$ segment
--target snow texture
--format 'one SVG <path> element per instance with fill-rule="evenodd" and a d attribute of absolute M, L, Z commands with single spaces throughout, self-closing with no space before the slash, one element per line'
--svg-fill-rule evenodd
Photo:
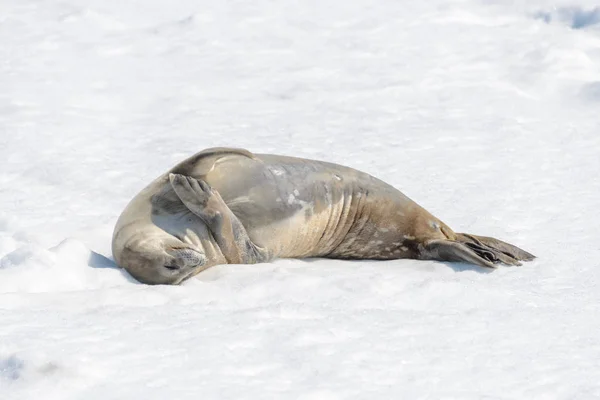
<path fill-rule="evenodd" d="M 598 4 L 590 1 L 572 2 L 479 0 L 386 1 L 382 0 L 226 1 L 172 0 L 74 1 L 5 0 L 0 3 L 0 385 L 0 399 L 398 399 L 587 399 L 600 398 L 600 29 Z M 152 179 L 195 151 L 212 146 L 231 146 L 338 162 L 369 172 L 392 184 L 458 231 L 494 236 L 515 243 L 540 257 L 522 267 L 488 271 L 464 264 L 405 260 L 388 262 L 315 260 L 281 260 L 256 266 L 218 266 L 177 287 L 141 285 L 113 264 L 109 246 L 114 222 L 129 200 Z"/>

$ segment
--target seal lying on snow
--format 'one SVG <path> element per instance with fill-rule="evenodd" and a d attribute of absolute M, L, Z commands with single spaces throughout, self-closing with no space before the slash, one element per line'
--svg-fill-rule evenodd
<path fill-rule="evenodd" d="M 534 259 L 533 255 L 517 247 L 493 238 L 457 233 L 395 188 L 367 174 L 347 167 L 325 162 L 283 156 L 251 153 L 245 150 L 229 148 L 214 148 L 202 151 L 179 164 L 158 178 L 132 199 L 119 218 L 114 231 L 112 247 L 115 261 L 141 282 L 152 284 L 177 284 L 211 266 L 225 263 L 248 264 L 265 262 L 277 257 L 297 258 L 308 257 L 322 257 L 344 259 L 376 259 L 385 260 L 406 258 L 465 262 L 492 268 L 497 264 L 520 265 L 519 261 Z"/>

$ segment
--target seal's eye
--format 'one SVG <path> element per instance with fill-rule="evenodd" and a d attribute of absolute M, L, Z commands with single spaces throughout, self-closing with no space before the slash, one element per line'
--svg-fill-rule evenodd
<path fill-rule="evenodd" d="M 164 267 L 167 269 L 175 271 L 175 270 L 179 270 L 181 268 L 178 265 L 174 264 L 172 265 L 165 265 Z"/>

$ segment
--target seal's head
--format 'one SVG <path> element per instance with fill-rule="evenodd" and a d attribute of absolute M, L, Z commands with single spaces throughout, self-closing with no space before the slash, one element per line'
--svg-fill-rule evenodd
<path fill-rule="evenodd" d="M 178 284 L 200 272 L 207 261 L 203 253 L 176 239 L 168 240 L 158 240 L 154 238 L 130 239 L 123 247 L 118 256 L 118 264 L 124 268 L 137 280 L 146 284 Z"/>

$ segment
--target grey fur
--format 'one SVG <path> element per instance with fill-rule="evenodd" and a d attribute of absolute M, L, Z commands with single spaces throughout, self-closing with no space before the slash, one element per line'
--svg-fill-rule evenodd
<path fill-rule="evenodd" d="M 118 220 L 113 239 L 113 253 L 117 262 L 139 280 L 146 283 L 178 283 L 213 265 L 225 263 L 248 264 L 267 261 L 277 257 L 322 257 L 352 259 L 386 259 L 409 258 L 468 262 L 486 267 L 495 267 L 498 263 L 520 265 L 519 261 L 533 259 L 532 255 L 514 246 L 496 239 L 457 233 L 395 188 L 365 173 L 336 164 L 284 156 L 251 153 L 241 149 L 216 148 L 205 150 L 180 163 L 153 182 L 132 200 Z M 167 263 L 174 263 L 182 267 L 174 268 Z"/>

